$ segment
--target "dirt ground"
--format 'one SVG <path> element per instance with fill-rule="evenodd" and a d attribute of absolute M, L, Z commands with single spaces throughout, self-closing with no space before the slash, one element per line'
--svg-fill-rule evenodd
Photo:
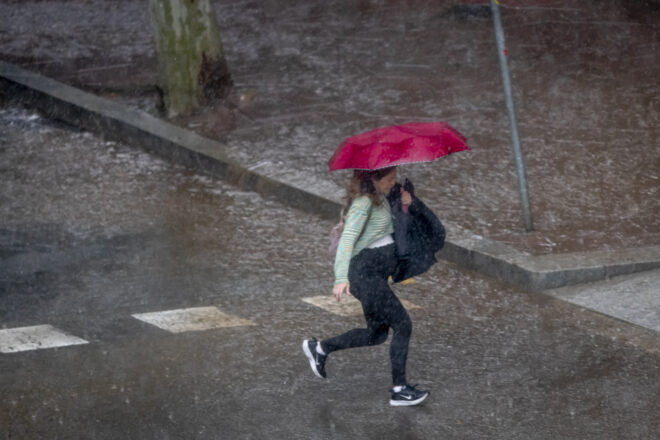
<path fill-rule="evenodd" d="M 235 88 L 227 101 L 190 118 L 173 121 L 226 143 L 233 157 L 268 174 L 300 181 L 319 180 L 341 184 L 347 174 L 329 175 L 326 161 L 343 138 L 374 127 L 410 121 L 444 120 L 466 134 L 473 150 L 406 170 L 426 201 L 445 219 L 524 251 L 537 254 L 660 245 L 660 152 L 660 5 L 656 0 L 634 1 L 523 0 L 504 2 L 503 19 L 535 226 L 535 232 L 524 233 L 491 18 L 481 2 L 413 0 L 274 0 L 214 1 Z M 113 0 L 25 1 L 0 3 L 0 58 L 96 93 L 155 112 L 156 61 L 147 8 L 143 1 Z"/>

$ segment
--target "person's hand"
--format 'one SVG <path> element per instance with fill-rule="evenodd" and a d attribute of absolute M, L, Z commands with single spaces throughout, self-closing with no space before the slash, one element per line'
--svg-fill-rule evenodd
<path fill-rule="evenodd" d="M 348 295 L 351 295 L 350 290 L 350 286 L 348 282 L 343 282 L 335 285 L 334 285 L 333 289 L 333 293 L 336 298 L 338 302 L 340 302 L 344 293 Z"/>
<path fill-rule="evenodd" d="M 410 193 L 402 188 L 401 189 L 401 199 L 402 205 L 407 206 L 409 206 L 412 202 L 412 197 Z"/>

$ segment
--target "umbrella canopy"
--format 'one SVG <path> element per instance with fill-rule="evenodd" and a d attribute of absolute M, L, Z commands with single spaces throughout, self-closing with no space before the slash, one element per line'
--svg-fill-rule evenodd
<path fill-rule="evenodd" d="M 367 132 L 350 137 L 341 143 L 329 161 L 330 171 L 345 169 L 356 169 L 373 170 L 386 167 L 410 163 L 431 161 L 446 155 L 456 152 L 470 149 L 464 136 L 448 124 L 440 122 L 426 123 L 413 122 L 401 125 L 378 128 Z"/>

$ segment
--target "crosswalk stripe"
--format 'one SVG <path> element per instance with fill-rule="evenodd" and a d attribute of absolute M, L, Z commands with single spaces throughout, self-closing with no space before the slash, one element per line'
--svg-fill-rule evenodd
<path fill-rule="evenodd" d="M 256 325 L 252 321 L 236 317 L 222 312 L 215 307 L 199 307 L 195 308 L 168 310 L 130 315 L 137 319 L 173 333 L 208 330 L 217 328 Z"/>
<path fill-rule="evenodd" d="M 167 310 L 130 315 L 134 318 L 172 333 L 176 333 L 209 330 L 219 328 L 256 325 L 253 321 L 228 314 L 221 311 L 216 306 Z M 65 333 L 51 325 L 38 325 L 32 326 L 4 329 L 0 329 L 0 353 L 9 353 L 86 344 L 90 343 L 81 338 Z M 350 296 L 345 296 L 340 303 L 331 295 L 321 295 L 312 297 L 302 298 L 303 301 L 339 316 L 358 316 L 362 314 L 362 309 L 359 301 Z M 421 308 L 415 304 L 401 298 L 402 305 L 408 310 Z"/>
<path fill-rule="evenodd" d="M 13 353 L 25 351 L 70 346 L 73 345 L 87 344 L 88 341 L 68 334 L 50 325 L 39 325 L 35 326 L 21 327 L 0 330 L 0 353 Z"/>
<path fill-rule="evenodd" d="M 302 298 L 302 301 L 325 310 L 336 315 L 348 317 L 349 316 L 358 316 L 363 314 L 360 302 L 352 296 L 343 296 L 341 302 L 337 302 L 333 295 L 323 295 L 311 297 Z M 404 299 L 400 299 L 401 303 L 408 310 L 421 308 L 413 303 Z"/>

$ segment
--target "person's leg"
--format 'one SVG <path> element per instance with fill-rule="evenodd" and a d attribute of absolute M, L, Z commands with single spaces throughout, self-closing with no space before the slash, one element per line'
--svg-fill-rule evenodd
<path fill-rule="evenodd" d="M 336 351 L 345 349 L 376 345 L 384 343 L 387 339 L 389 327 L 380 320 L 376 320 L 365 311 L 370 308 L 363 303 L 363 309 L 365 312 L 365 318 L 367 322 L 367 328 L 359 328 L 353 329 L 345 333 L 322 341 L 320 346 L 326 355 Z"/>
<path fill-rule="evenodd" d="M 321 348 L 327 354 L 338 350 L 382 344 L 387 338 L 389 327 L 381 320 L 376 317 L 374 313 L 378 311 L 379 307 L 377 303 L 379 299 L 378 293 L 374 288 L 383 278 L 382 272 L 383 258 L 383 253 L 375 250 L 365 249 L 351 261 L 349 268 L 350 289 L 353 296 L 360 301 L 368 328 L 357 328 L 340 335 L 321 341 Z"/>
<path fill-rule="evenodd" d="M 394 245 L 388 245 L 381 248 L 365 250 L 353 261 L 349 270 L 349 278 L 351 282 L 351 290 L 356 298 L 360 300 L 368 326 L 369 333 L 360 334 L 363 338 L 373 337 L 386 339 L 388 329 L 392 328 L 394 332 L 390 349 L 390 356 L 394 386 L 406 384 L 406 366 L 409 342 L 412 331 L 412 322 L 407 312 L 388 284 L 388 276 L 396 270 L 397 259 Z M 365 341 L 357 339 L 359 343 Z"/>
<path fill-rule="evenodd" d="M 390 305 L 386 310 L 387 316 L 387 321 L 393 330 L 393 335 L 390 347 L 390 355 L 392 370 L 393 386 L 406 385 L 406 367 L 409 343 L 412 332 L 412 322 L 407 312 L 393 292 L 390 291 L 391 298 Z"/>
<path fill-rule="evenodd" d="M 393 244 L 389 246 L 372 250 L 366 249 L 352 261 L 349 270 L 349 279 L 351 283 L 351 292 L 361 303 L 368 328 L 353 329 L 345 333 L 322 341 L 318 346 L 306 341 L 310 365 L 318 357 L 311 352 L 318 349 L 322 357 L 316 360 L 317 370 L 320 362 L 323 369 L 327 355 L 335 351 L 352 348 L 376 345 L 386 341 L 390 326 L 395 331 L 390 350 L 390 356 L 394 385 L 405 384 L 405 370 L 407 359 L 409 341 L 412 329 L 412 323 L 407 312 L 389 286 L 387 277 L 394 269 L 396 262 Z"/>
<path fill-rule="evenodd" d="M 368 322 L 368 328 L 354 329 L 340 335 L 321 341 L 311 338 L 303 341 L 303 350 L 309 361 L 312 369 L 317 376 L 326 378 L 325 363 L 329 354 L 335 351 L 351 348 L 376 345 L 386 341 L 388 334 L 388 327 L 378 325 L 374 326 L 372 322 Z"/>
<path fill-rule="evenodd" d="M 389 405 L 396 406 L 413 406 L 421 403 L 431 394 L 427 391 L 418 389 L 414 386 L 408 385 L 406 378 L 406 366 L 409 343 L 412 331 L 412 323 L 407 312 L 395 294 L 389 289 L 389 285 L 384 285 L 382 289 L 383 294 L 386 298 L 383 313 L 384 318 L 393 329 L 393 336 L 390 348 L 390 355 L 392 370 L 392 378 L 394 386 L 391 391 L 392 395 Z"/>
<path fill-rule="evenodd" d="M 377 337 L 367 328 L 356 328 L 345 333 L 322 341 L 321 344 L 322 350 L 327 354 L 340 350 L 351 348 L 361 347 L 375 345 L 384 342 L 387 337 L 387 331 L 378 335 Z"/>
<path fill-rule="evenodd" d="M 379 325 L 383 327 L 392 328 L 393 334 L 390 350 L 390 356 L 392 372 L 393 386 L 401 386 L 406 384 L 406 367 L 409 343 L 412 332 L 412 322 L 406 310 L 389 286 L 387 280 L 381 280 L 373 285 L 373 295 L 375 300 L 369 305 L 375 309 L 371 311 L 371 319 L 374 325 Z"/>
<path fill-rule="evenodd" d="M 383 343 L 387 338 L 389 328 L 380 322 L 373 319 L 365 312 L 365 317 L 367 321 L 367 328 L 360 328 L 351 330 L 343 334 L 319 342 L 313 339 L 303 341 L 303 350 L 309 361 L 312 369 L 317 376 L 324 378 L 326 377 L 325 364 L 328 355 L 332 352 L 343 349 L 375 345 Z M 365 309 L 365 303 L 363 303 L 363 310 L 367 310 L 369 306 Z"/>

